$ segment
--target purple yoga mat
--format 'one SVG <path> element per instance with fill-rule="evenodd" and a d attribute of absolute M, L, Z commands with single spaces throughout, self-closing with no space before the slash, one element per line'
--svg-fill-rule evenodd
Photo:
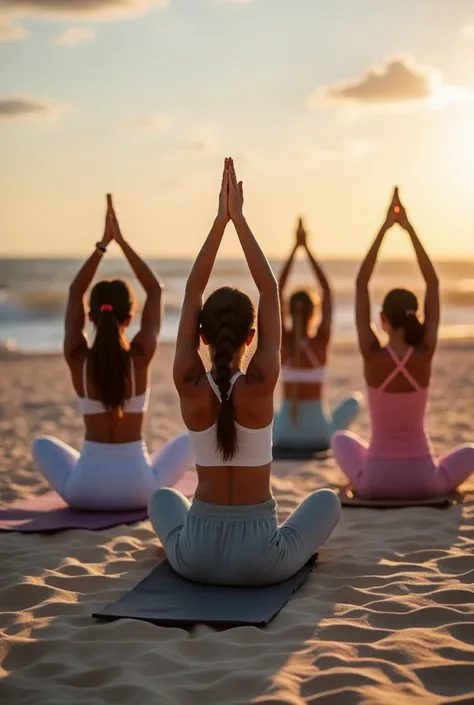
<path fill-rule="evenodd" d="M 33 532 L 50 532 L 71 529 L 78 529 L 99 530 L 124 524 L 128 524 L 147 519 L 147 508 L 131 511 L 111 512 L 85 512 L 71 509 L 57 493 L 53 491 L 40 496 L 35 497 L 0 508 L 0 531 L 10 531 L 26 533 Z M 195 472 L 188 472 L 174 487 L 188 497 L 193 496 L 197 483 L 197 476 Z"/>

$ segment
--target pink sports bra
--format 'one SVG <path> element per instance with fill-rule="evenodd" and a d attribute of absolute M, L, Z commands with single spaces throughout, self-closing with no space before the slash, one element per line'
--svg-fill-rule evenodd
<path fill-rule="evenodd" d="M 387 377 L 380 387 L 376 388 L 368 386 L 368 401 L 371 419 L 372 435 L 368 451 L 371 456 L 394 458 L 395 457 L 418 457 L 431 455 L 431 449 L 425 426 L 425 416 L 428 398 L 428 388 L 421 387 L 405 367 L 415 348 L 409 348 L 404 357 L 400 360 L 389 345 L 386 349 L 396 365 L 394 369 Z M 402 374 L 410 383 L 413 389 L 409 392 L 399 393 L 391 393 L 386 391 L 388 386 L 398 374 Z"/>
<path fill-rule="evenodd" d="M 130 358 L 130 375 L 132 396 L 124 402 L 124 413 L 138 414 L 147 411 L 148 407 L 150 392 L 149 386 L 143 394 L 135 395 L 136 389 L 135 374 L 133 360 Z M 88 396 L 87 389 L 87 356 L 83 366 L 83 388 L 85 397 L 77 397 L 78 406 L 79 410 L 82 415 L 92 415 L 106 413 L 106 409 L 100 401 L 96 399 L 92 399 Z"/>

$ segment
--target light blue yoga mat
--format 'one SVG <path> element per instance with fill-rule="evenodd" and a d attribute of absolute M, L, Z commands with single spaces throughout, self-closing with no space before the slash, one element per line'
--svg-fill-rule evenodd
<path fill-rule="evenodd" d="M 164 561 L 133 589 L 119 600 L 93 615 L 98 618 L 113 619 L 127 618 L 147 621 L 164 626 L 188 626 L 198 623 L 203 623 L 215 626 L 228 627 L 247 625 L 264 626 L 272 620 L 307 579 L 312 570 L 316 557 L 315 555 L 298 573 L 283 582 L 273 585 L 261 587 L 236 587 L 205 585 L 186 580 L 173 571 L 168 562 Z"/>

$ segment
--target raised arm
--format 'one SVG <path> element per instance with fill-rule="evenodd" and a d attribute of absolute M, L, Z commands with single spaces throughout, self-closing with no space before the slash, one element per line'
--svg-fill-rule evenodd
<path fill-rule="evenodd" d="M 219 202 L 218 213 L 210 231 L 193 265 L 187 281 L 177 337 L 173 371 L 174 383 L 180 396 L 192 395 L 196 388 L 196 382 L 205 371 L 203 363 L 199 353 L 199 319 L 202 307 L 203 295 L 209 280 L 225 229 L 229 219 L 228 204 L 229 162 L 226 158 L 224 166 Z"/>
<path fill-rule="evenodd" d="M 280 368 L 281 324 L 280 306 L 278 290 L 278 284 L 269 263 L 252 232 L 243 214 L 243 193 L 242 182 L 237 182 L 233 161 L 230 160 L 229 199 L 229 213 L 234 225 L 252 277 L 259 292 L 258 321 L 258 339 L 257 348 L 248 367 L 247 374 L 248 378 L 258 382 L 263 393 L 272 393 L 277 382 Z"/>
<path fill-rule="evenodd" d="M 359 345 L 361 352 L 364 357 L 368 356 L 380 344 L 372 326 L 370 298 L 369 293 L 368 286 L 374 270 L 380 248 L 386 233 L 393 225 L 395 221 L 395 209 L 397 194 L 396 188 L 384 223 L 381 228 L 361 265 L 356 280 L 356 323 Z"/>
<path fill-rule="evenodd" d="M 140 329 L 132 341 L 132 347 L 138 351 L 144 363 L 148 364 L 156 350 L 157 338 L 160 332 L 162 317 L 162 301 L 163 285 L 151 269 L 134 250 L 124 238 L 111 201 L 112 225 L 113 236 L 146 294 L 146 299 L 142 312 Z"/>
<path fill-rule="evenodd" d="M 63 348 L 65 358 L 69 365 L 77 355 L 87 350 L 87 340 L 85 334 L 85 320 L 84 297 L 93 279 L 108 245 L 112 238 L 111 222 L 110 199 L 108 195 L 107 200 L 107 209 L 104 233 L 101 241 L 97 243 L 94 251 L 83 265 L 70 285 L 65 317 L 65 330 Z"/>
<path fill-rule="evenodd" d="M 418 264 L 426 286 L 424 306 L 424 333 L 423 342 L 430 352 L 434 352 L 436 346 L 440 315 L 439 279 L 434 266 L 430 258 L 419 239 L 412 225 L 407 216 L 404 206 L 398 201 L 399 207 L 397 217 L 397 221 L 403 229 L 405 229 L 409 236 L 414 249 Z"/>
<path fill-rule="evenodd" d="M 322 268 L 310 250 L 305 237 L 304 247 L 308 257 L 312 270 L 321 289 L 321 322 L 318 330 L 317 337 L 328 343 L 331 334 L 332 314 L 332 292 L 327 278 Z"/>

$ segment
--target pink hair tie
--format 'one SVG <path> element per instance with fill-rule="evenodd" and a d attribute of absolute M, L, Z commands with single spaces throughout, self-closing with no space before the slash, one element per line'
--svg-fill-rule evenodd
<path fill-rule="evenodd" d="M 109 304 L 102 304 L 100 308 L 100 312 L 109 311 L 109 312 L 113 312 L 113 306 Z"/>
<path fill-rule="evenodd" d="M 414 310 L 407 310 L 405 315 L 408 317 L 409 316 L 415 316 L 416 318 L 417 312 Z"/>

